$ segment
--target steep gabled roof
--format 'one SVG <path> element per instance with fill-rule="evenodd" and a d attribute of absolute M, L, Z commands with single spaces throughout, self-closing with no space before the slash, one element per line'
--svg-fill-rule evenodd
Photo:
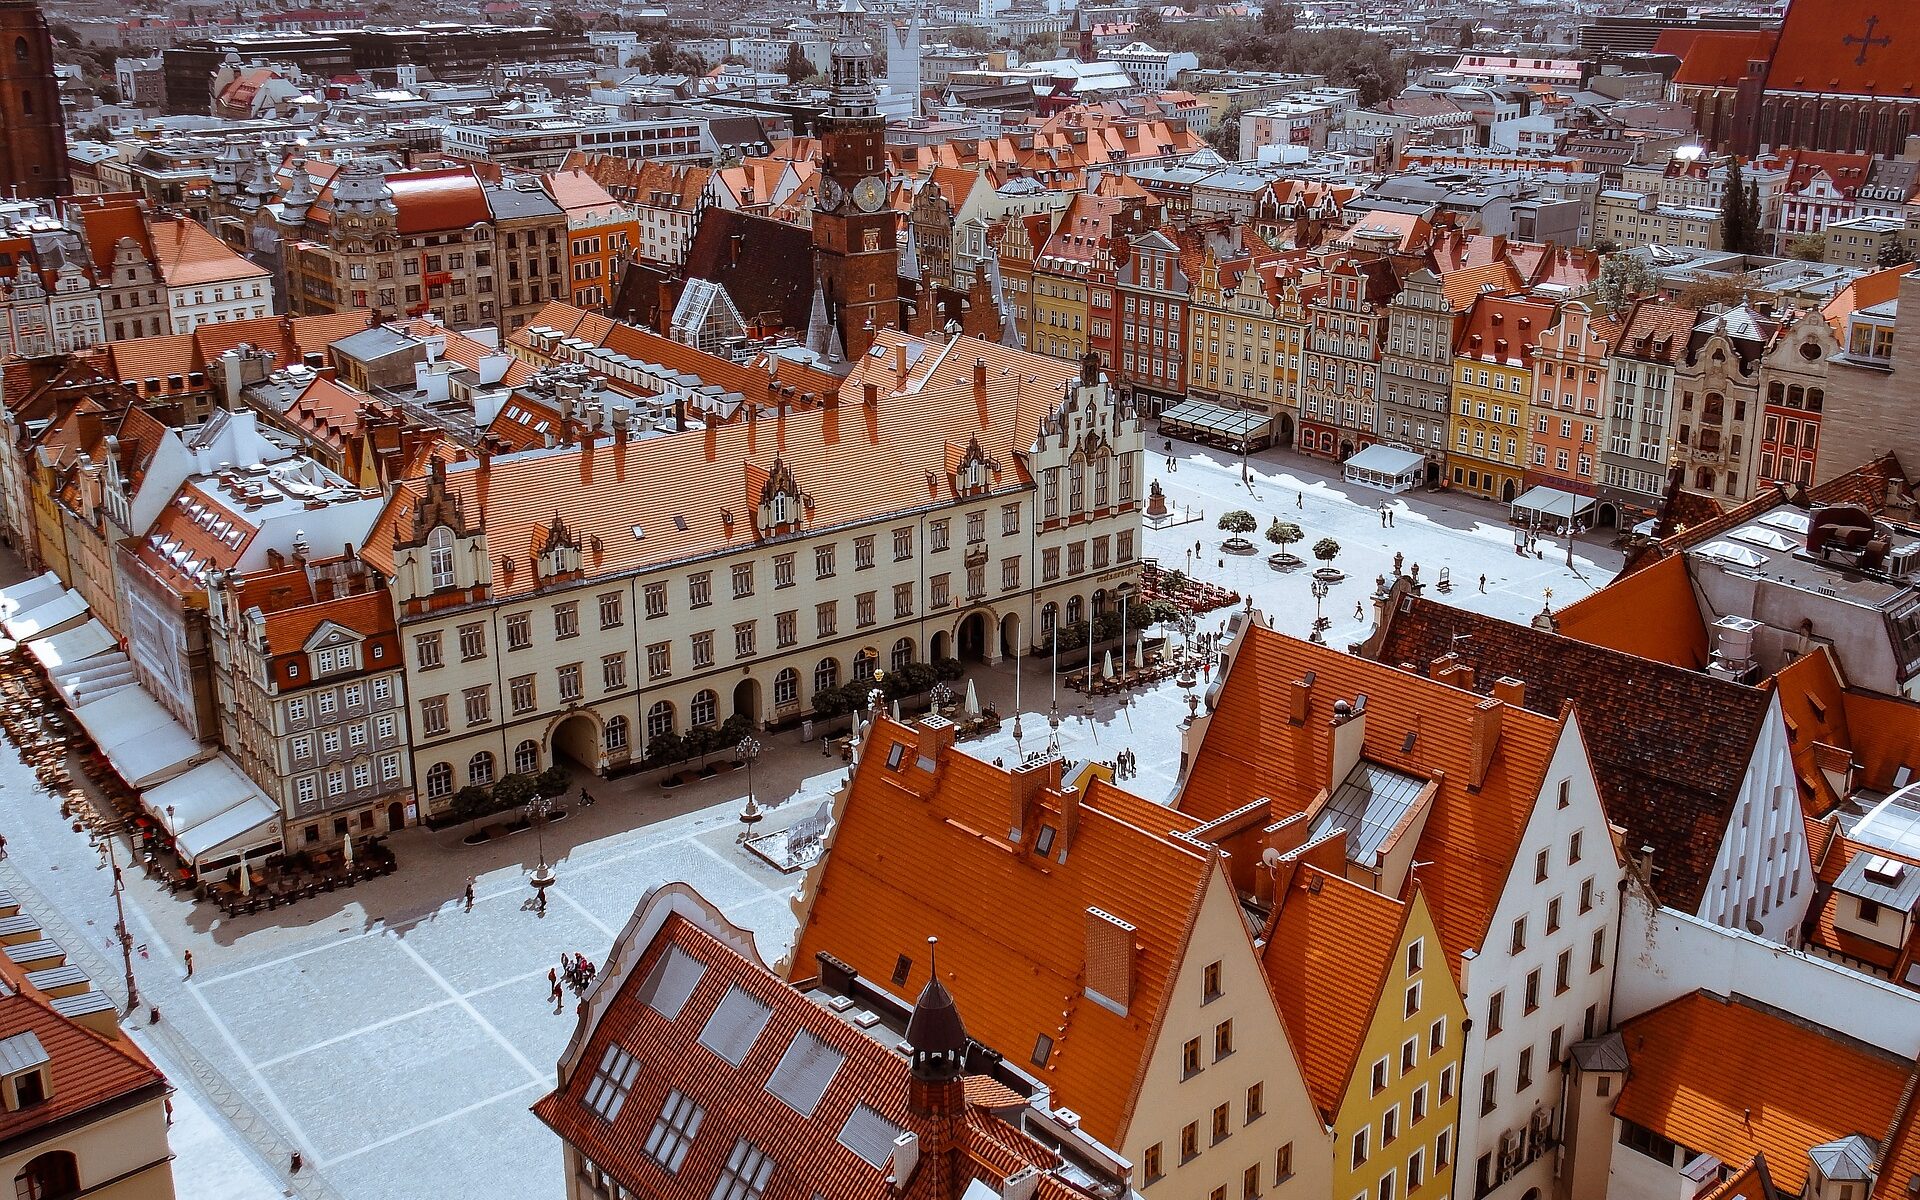
<path fill-rule="evenodd" d="M 1786 1194 L 1798 1194 L 1807 1173 L 1807 1150 L 1849 1135 L 1883 1138 L 1898 1112 L 1915 1066 L 1835 1032 L 1763 1007 L 1756 1002 L 1697 990 L 1625 1022 L 1621 1028 L 1631 1061 L 1627 1081 L 1613 1110 L 1616 1115 L 1726 1163 L 1740 1163 L 1764 1153 L 1771 1174 Z"/>
<path fill-rule="evenodd" d="M 1271 990 L 1298 1050 L 1308 1087 L 1325 1123 L 1333 1125 L 1353 1077 L 1360 1050 L 1371 1028 L 1388 974 L 1396 960 L 1409 905 L 1311 865 L 1303 865 L 1293 877 L 1263 949 L 1262 960 Z"/>
<path fill-rule="evenodd" d="M 168 1091 L 165 1078 L 128 1038 L 110 1039 L 58 1014 L 40 996 L 10 991 L 0 997 L 0 1029 L 9 1037 L 30 1033 L 47 1057 L 50 1074 L 48 1099 L 37 1104 L 0 1111 L 0 1144 L 11 1144 L 70 1122 L 104 1120 L 122 1105 L 160 1099 Z"/>
<path fill-rule="evenodd" d="M 1368 696 L 1364 758 L 1434 782 L 1438 787 L 1414 856 L 1423 862 L 1418 879 L 1455 971 L 1461 953 L 1482 945 L 1561 733 L 1562 721 L 1508 706 L 1480 787 L 1469 789 L 1476 765 L 1471 738 L 1472 714 L 1484 699 L 1477 694 L 1252 625 L 1237 644 L 1211 718 L 1175 805 L 1183 812 L 1209 822 L 1265 796 L 1277 816 L 1306 811 L 1318 792 L 1331 786 L 1326 776 L 1328 721 L 1335 700 Z M 1314 677 L 1308 717 L 1298 726 L 1290 718 L 1289 692 L 1311 672 Z"/>
<path fill-rule="evenodd" d="M 793 972 L 812 974 L 817 953 L 828 952 L 874 982 L 898 977 L 898 960 L 908 959 L 905 981 L 891 986 L 900 995 L 916 990 L 925 977 L 924 939 L 938 936 L 940 964 L 972 1035 L 1051 1087 L 1058 1100 L 1081 1114 L 1085 1128 L 1108 1145 L 1120 1144 L 1202 900 L 1220 872 L 1211 848 L 1169 832 L 1191 822 L 1096 779 L 1083 794 L 1060 792 L 1059 760 L 1015 773 L 951 749 L 922 764 L 916 731 L 881 718 L 865 743 L 828 854 L 814 879 L 812 903 L 796 942 Z M 1134 926 L 1133 996 L 1122 1013 L 1086 995 L 1089 907 Z M 1042 1035 L 1053 1047 L 1043 1066 L 1029 1062 Z M 1018 810 L 1026 784 L 1035 789 Z"/>
<path fill-rule="evenodd" d="M 1572 704 L 1585 728 L 1605 732 L 1589 740 L 1588 752 L 1609 821 L 1626 829 L 1625 845 L 1653 847 L 1656 891 L 1662 903 L 1687 912 L 1698 912 L 1770 703 L 1769 692 L 1537 629 L 1409 595 L 1393 606 L 1370 653 L 1381 662 L 1422 672 L 1446 656 L 1472 669 L 1471 688 L 1489 694 L 1500 677 L 1522 680 L 1526 708 L 1551 717 Z"/>

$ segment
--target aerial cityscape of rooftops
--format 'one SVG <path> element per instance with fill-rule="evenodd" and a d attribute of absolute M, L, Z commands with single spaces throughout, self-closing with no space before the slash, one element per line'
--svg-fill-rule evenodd
<path fill-rule="evenodd" d="M 1911 0 L 1418 0 L 706 0 L 0 1 L 0 1193 L 37 1200 L 1920 1200 L 1920 5 Z"/>

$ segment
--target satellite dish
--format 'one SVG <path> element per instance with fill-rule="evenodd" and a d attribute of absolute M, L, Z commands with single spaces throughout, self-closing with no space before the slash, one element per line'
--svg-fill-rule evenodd
<path fill-rule="evenodd" d="M 1270 869 L 1277 867 L 1283 855 L 1275 848 L 1269 847 L 1262 851 L 1261 860 L 1263 865 Z"/>
<path fill-rule="evenodd" d="M 1764 928 L 1761 923 L 1754 919 L 1748 919 L 1745 923 L 1745 930 L 1756 937 L 1764 936 Z"/>

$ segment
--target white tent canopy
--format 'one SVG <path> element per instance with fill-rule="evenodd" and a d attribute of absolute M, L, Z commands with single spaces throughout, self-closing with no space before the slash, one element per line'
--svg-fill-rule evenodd
<path fill-rule="evenodd" d="M 47 571 L 41 575 L 14 583 L 0 590 L 0 620 L 6 620 L 57 597 L 65 590 L 62 581 L 53 571 Z"/>
<path fill-rule="evenodd" d="M 1555 522 L 1581 522 L 1593 510 L 1595 502 L 1592 498 L 1537 484 L 1512 501 L 1511 513 L 1520 520 L 1523 513 L 1531 513 Z"/>
<path fill-rule="evenodd" d="M 142 800 L 160 826 L 173 838 L 183 858 L 196 863 L 209 858 L 234 855 L 279 842 L 278 808 L 226 755 L 220 755 L 144 792 Z"/>
<path fill-rule="evenodd" d="M 1426 461 L 1424 455 L 1376 443 L 1364 448 L 1344 461 L 1343 475 L 1347 482 L 1395 493 L 1408 490 L 1420 484 L 1424 474 Z"/>
<path fill-rule="evenodd" d="M 0 622 L 0 628 L 10 638 L 17 642 L 38 638 L 61 632 L 86 618 L 90 606 L 76 590 L 68 589 L 57 596 L 51 597 L 32 609 L 14 615 Z"/>
<path fill-rule="evenodd" d="M 142 788 L 170 778 L 211 753 L 143 689 L 127 688 L 75 709 L 73 713 L 124 781 L 131 787 Z"/>
<path fill-rule="evenodd" d="M 90 618 L 84 623 L 59 634 L 29 642 L 25 648 L 51 676 L 65 669 L 113 650 L 117 646 L 116 638 L 96 619 Z"/>

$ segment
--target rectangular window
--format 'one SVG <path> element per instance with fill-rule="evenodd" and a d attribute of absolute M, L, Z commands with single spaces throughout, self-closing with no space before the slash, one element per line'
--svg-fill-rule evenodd
<path fill-rule="evenodd" d="M 1605 959 L 1605 930 L 1594 930 L 1590 948 L 1590 973 L 1598 972 L 1603 968 Z"/>
<path fill-rule="evenodd" d="M 616 592 L 599 594 L 598 601 L 601 629 L 609 629 L 622 626 L 624 622 L 623 599 L 622 593 Z"/>
<path fill-rule="evenodd" d="M 1183 1078 L 1189 1078 L 1198 1073 L 1202 1070 L 1201 1059 L 1201 1042 L 1199 1038 L 1188 1039 L 1183 1048 Z"/>
<path fill-rule="evenodd" d="M 1244 1122 L 1249 1124 L 1261 1117 L 1264 1113 L 1264 1106 L 1263 1083 L 1256 1082 L 1247 1089 Z"/>
<path fill-rule="evenodd" d="M 816 615 L 817 637 L 832 637 L 837 631 L 837 602 L 828 601 L 816 604 Z"/>
<path fill-rule="evenodd" d="M 512 710 L 516 715 L 534 712 L 536 702 L 535 677 L 531 674 L 513 677 L 509 682 L 510 700 Z"/>
<path fill-rule="evenodd" d="M 1058 548 L 1049 548 L 1042 551 L 1042 581 L 1050 581 L 1057 580 L 1060 575 L 1060 556 Z"/>
<path fill-rule="evenodd" d="M 1541 972 L 1537 968 L 1528 974 L 1525 981 L 1524 1000 L 1524 1012 L 1529 1015 L 1536 1011 L 1540 1004 Z"/>
<path fill-rule="evenodd" d="M 531 644 L 530 623 L 529 614 L 523 613 L 508 614 L 506 621 L 506 632 L 509 651 L 528 648 Z"/>
<path fill-rule="evenodd" d="M 929 604 L 937 609 L 946 606 L 950 600 L 950 575 L 944 573 L 933 577 L 930 583 Z"/>
<path fill-rule="evenodd" d="M 1517 955 L 1525 950 L 1527 943 L 1526 917 L 1521 917 L 1513 923 L 1510 939 L 1510 954 Z"/>
<path fill-rule="evenodd" d="M 753 564 L 749 562 L 732 565 L 731 570 L 731 580 L 732 594 L 735 599 L 741 599 L 752 595 L 754 591 Z"/>
<path fill-rule="evenodd" d="M 793 586 L 795 582 L 795 556 L 792 552 L 775 556 L 774 563 L 775 589 L 780 589 Z"/>
<path fill-rule="evenodd" d="M 815 547 L 816 571 L 816 577 L 822 579 L 832 577 L 835 573 L 835 547 L 831 545 Z"/>
<path fill-rule="evenodd" d="M 1518 1062 L 1517 1083 L 1517 1091 L 1524 1092 L 1531 1086 L 1532 1080 L 1533 1048 L 1529 1046 L 1521 1051 Z"/>
<path fill-rule="evenodd" d="M 554 606 L 554 615 L 555 636 L 558 641 L 578 636 L 579 631 L 578 602 L 568 602 Z"/>
<path fill-rule="evenodd" d="M 1183 1126 L 1181 1137 L 1181 1158 L 1182 1164 L 1196 1157 L 1199 1152 L 1198 1139 L 1198 1125 L 1196 1121 Z"/>
<path fill-rule="evenodd" d="M 1445 1104 L 1453 1098 L 1454 1092 L 1454 1069 L 1451 1065 L 1442 1069 L 1438 1087 L 1438 1097 L 1440 1103 Z"/>
<path fill-rule="evenodd" d="M 668 641 L 649 644 L 646 649 L 648 673 L 650 679 L 661 679 L 670 673 L 670 655 L 671 645 Z"/>
<path fill-rule="evenodd" d="M 1228 1104 L 1220 1104 L 1213 1109 L 1211 1120 L 1211 1140 L 1215 1145 L 1226 1139 L 1230 1134 L 1230 1109 Z"/>
<path fill-rule="evenodd" d="M 1569 843 L 1568 860 L 1570 865 L 1581 861 L 1583 836 L 1581 831 L 1576 831 L 1570 836 Z"/>
<path fill-rule="evenodd" d="M 895 618 L 911 617 L 913 609 L 913 586 L 909 584 L 897 584 L 893 590 L 893 599 Z"/>
<path fill-rule="evenodd" d="M 1207 1003 L 1219 998 L 1222 993 L 1221 988 L 1221 982 L 1222 962 L 1216 961 L 1205 966 L 1203 974 L 1203 1003 Z"/>
<path fill-rule="evenodd" d="M 1217 1025 L 1214 1036 L 1214 1061 L 1217 1062 L 1231 1055 L 1234 1050 L 1232 1021 L 1230 1019 Z"/>
<path fill-rule="evenodd" d="M 417 667 L 423 670 L 438 668 L 442 665 L 442 653 L 441 636 L 438 632 L 417 634 L 414 639 Z"/>
<path fill-rule="evenodd" d="M 1413 1092 L 1410 1102 L 1409 1115 L 1409 1124 L 1417 1124 L 1424 1120 L 1427 1114 L 1427 1103 L 1428 1089 L 1426 1085 L 1422 1085 Z"/>
<path fill-rule="evenodd" d="M 892 530 L 893 555 L 896 562 L 912 558 L 912 527 L 905 527 Z"/>
<path fill-rule="evenodd" d="M 1259 1180 L 1260 1171 L 1258 1163 L 1245 1168 L 1243 1173 L 1242 1194 L 1242 1200 L 1259 1200 L 1260 1195 Z"/>
<path fill-rule="evenodd" d="M 783 648 L 797 644 L 797 610 L 787 610 L 776 614 L 776 646 Z"/>
<path fill-rule="evenodd" d="M 1563 950 L 1558 956 L 1556 966 L 1556 995 L 1562 995 L 1570 989 L 1571 950 Z"/>
<path fill-rule="evenodd" d="M 1392 1144 L 1399 1135 L 1399 1109 L 1397 1105 L 1389 1107 L 1383 1115 L 1381 1128 L 1382 1134 L 1380 1143 L 1383 1148 Z"/>
<path fill-rule="evenodd" d="M 1159 1142 L 1147 1147 L 1143 1155 L 1142 1163 L 1145 1182 L 1150 1184 L 1163 1177 L 1162 1150 Z"/>
<path fill-rule="evenodd" d="M 688 580 L 689 602 L 690 607 L 697 608 L 711 604 L 711 572 L 699 572 L 690 576 Z"/>
<path fill-rule="evenodd" d="M 948 548 L 950 539 L 950 519 L 943 518 L 931 522 L 929 529 L 929 544 L 930 552 L 943 552 Z"/>
<path fill-rule="evenodd" d="M 1019 532 L 1020 522 L 1020 505 L 1016 503 L 1003 505 L 1001 510 L 1002 520 L 1002 535 L 1011 535 Z"/>
<path fill-rule="evenodd" d="M 1498 1091 L 1497 1071 L 1489 1071 L 1483 1076 L 1480 1101 L 1480 1115 L 1484 1116 L 1489 1114 L 1496 1108 Z"/>
<path fill-rule="evenodd" d="M 462 624 L 458 629 L 458 642 L 462 661 L 470 661 L 485 657 L 485 629 L 481 623 Z"/>
<path fill-rule="evenodd" d="M 854 539 L 856 569 L 870 569 L 874 564 L 875 540 L 874 535 L 867 535 Z"/>
<path fill-rule="evenodd" d="M 861 628 L 870 627 L 876 623 L 876 593 L 871 591 L 858 594 L 856 598 L 856 625 Z"/>
<path fill-rule="evenodd" d="M 1368 1148 L 1369 1132 L 1366 1128 L 1355 1132 L 1352 1136 L 1350 1151 L 1350 1168 L 1356 1169 L 1364 1164 L 1368 1158 Z"/>
<path fill-rule="evenodd" d="M 1489 1038 L 1497 1035 L 1502 1031 L 1504 1022 L 1504 991 L 1493 994 L 1488 1003 L 1487 1028 L 1487 1034 Z"/>
<path fill-rule="evenodd" d="M 626 657 L 625 652 L 603 656 L 601 660 L 603 677 L 603 687 L 609 691 L 618 691 L 626 686 Z"/>
<path fill-rule="evenodd" d="M 468 725 L 483 724 L 490 720 L 490 688 L 485 685 L 462 690 L 465 719 Z"/>
<path fill-rule="evenodd" d="M 986 515 L 984 511 L 976 511 L 968 514 L 967 521 L 967 540 L 970 545 L 979 543 L 984 541 L 986 537 Z"/>
<path fill-rule="evenodd" d="M 1276 1155 L 1276 1165 L 1274 1179 L 1276 1184 L 1284 1182 L 1292 1177 L 1292 1158 L 1293 1144 L 1290 1142 L 1280 1147 Z"/>
<path fill-rule="evenodd" d="M 711 1200 L 759 1200 L 774 1167 L 773 1160 L 747 1139 L 738 1139 L 711 1193 Z"/>

